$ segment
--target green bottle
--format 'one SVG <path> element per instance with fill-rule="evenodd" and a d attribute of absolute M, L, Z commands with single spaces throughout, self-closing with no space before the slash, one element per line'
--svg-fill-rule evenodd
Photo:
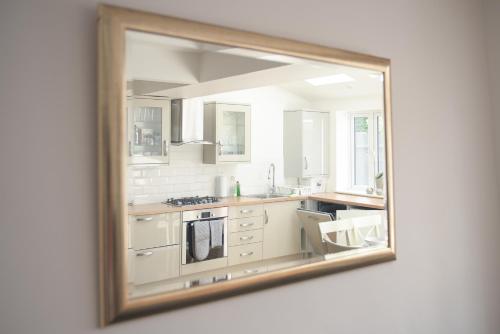
<path fill-rule="evenodd" d="M 236 196 L 239 197 L 241 196 L 240 185 L 239 181 L 237 181 L 236 184 Z"/>

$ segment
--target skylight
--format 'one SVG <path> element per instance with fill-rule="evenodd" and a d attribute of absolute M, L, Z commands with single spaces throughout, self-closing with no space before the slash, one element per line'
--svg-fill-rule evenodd
<path fill-rule="evenodd" d="M 352 77 L 351 77 L 345 74 L 335 74 L 335 75 L 320 77 L 315 78 L 307 79 L 305 81 L 314 86 L 318 86 L 325 85 L 342 83 L 355 81 Z"/>

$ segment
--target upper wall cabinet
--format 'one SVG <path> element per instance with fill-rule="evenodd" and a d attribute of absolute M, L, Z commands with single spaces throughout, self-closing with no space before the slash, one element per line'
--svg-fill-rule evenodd
<path fill-rule="evenodd" d="M 129 97 L 127 101 L 128 112 L 127 116 L 128 120 L 128 164 L 169 164 L 170 125 L 170 100 L 164 98 L 148 97 L 144 96 L 138 97 Z"/>
<path fill-rule="evenodd" d="M 297 111 L 284 111 L 284 172 L 286 177 L 311 177 L 328 175 L 328 149 L 329 127 L 329 112 L 299 110 Z"/>
<path fill-rule="evenodd" d="M 204 140 L 211 142 L 215 144 L 203 146 L 203 162 L 207 164 L 212 164 L 230 162 L 250 162 L 251 158 L 251 105 L 210 102 L 204 104 Z"/>

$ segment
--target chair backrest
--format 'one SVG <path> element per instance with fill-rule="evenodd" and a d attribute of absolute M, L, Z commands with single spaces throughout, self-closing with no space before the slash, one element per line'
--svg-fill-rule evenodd
<path fill-rule="evenodd" d="M 385 234 L 386 210 L 337 210 L 336 215 L 338 220 L 352 219 L 355 229 L 352 230 L 356 232 L 349 236 L 352 242 L 356 244 L 362 243 L 364 239 L 370 236 L 377 238 L 381 238 Z"/>
<path fill-rule="evenodd" d="M 353 240 L 351 236 L 356 235 L 356 228 L 354 223 L 352 219 L 346 219 L 340 221 L 338 220 L 334 222 L 323 222 L 319 224 L 320 232 L 324 241 L 328 253 L 334 253 L 361 248 L 362 244 L 358 243 L 357 240 Z M 337 237 L 337 239 L 342 239 L 337 236 L 340 234 L 344 235 L 344 239 L 336 241 L 332 241 L 331 237 Z"/>
<path fill-rule="evenodd" d="M 327 213 L 302 209 L 297 209 L 297 214 L 299 218 L 302 222 L 307 237 L 315 253 L 320 254 L 326 254 L 327 252 L 326 246 L 324 242 L 319 228 L 319 223 L 324 222 L 333 221 L 333 217 Z"/>

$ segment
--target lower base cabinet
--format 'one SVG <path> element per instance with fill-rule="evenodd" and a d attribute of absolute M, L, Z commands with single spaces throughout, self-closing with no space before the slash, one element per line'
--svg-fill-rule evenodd
<path fill-rule="evenodd" d="M 228 252 L 228 265 L 236 265 L 255 261 L 262 260 L 262 242 L 256 243 L 246 244 L 235 246 L 229 247 Z"/>
<path fill-rule="evenodd" d="M 138 251 L 133 251 L 132 253 L 133 283 L 137 285 L 159 281 L 179 276 L 180 260 L 180 252 L 179 245 L 169 246 L 142 250 Z"/>
<path fill-rule="evenodd" d="M 301 207 L 301 201 L 285 201 L 280 202 L 264 204 L 264 230 L 263 253 L 263 258 L 268 259 L 300 253 L 301 244 L 300 231 L 300 222 L 296 210 Z"/>

